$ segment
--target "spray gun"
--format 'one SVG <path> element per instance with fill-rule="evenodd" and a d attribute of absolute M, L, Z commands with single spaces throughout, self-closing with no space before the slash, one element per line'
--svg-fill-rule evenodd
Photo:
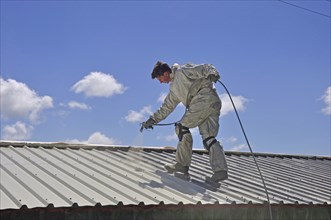
<path fill-rule="evenodd" d="M 139 125 L 141 125 L 140 132 L 143 132 L 144 128 L 145 130 L 152 129 L 153 129 L 153 125 L 150 125 L 150 124 L 146 122 L 143 122 Z"/>
<path fill-rule="evenodd" d="M 140 131 L 141 132 L 143 132 L 144 128 L 145 130 L 152 129 L 155 127 L 153 126 L 164 126 L 175 125 L 175 127 L 178 122 L 176 121 L 177 122 L 167 123 L 150 123 L 147 121 L 145 122 L 140 123 L 141 126 Z"/>

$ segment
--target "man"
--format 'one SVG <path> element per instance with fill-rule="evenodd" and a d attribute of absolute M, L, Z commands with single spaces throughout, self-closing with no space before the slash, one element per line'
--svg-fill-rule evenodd
<path fill-rule="evenodd" d="M 179 139 L 176 154 L 176 163 L 165 165 L 166 170 L 170 173 L 179 173 L 189 178 L 189 167 L 191 163 L 193 139 L 189 129 L 198 126 L 203 142 L 205 149 L 209 152 L 209 156 L 211 167 L 214 173 L 211 177 L 206 177 L 206 182 L 218 182 L 228 178 L 228 170 L 223 148 L 216 139 L 219 128 L 219 119 L 221 106 L 222 104 L 217 93 L 213 87 L 213 82 L 216 82 L 220 77 L 218 72 L 212 65 L 208 64 L 197 65 L 191 64 L 186 64 L 182 66 L 175 64 L 170 68 L 166 63 L 158 61 L 155 65 L 151 75 L 153 79 L 157 78 L 162 83 L 170 83 L 170 90 L 162 105 L 147 121 L 142 124 L 144 128 L 149 128 L 163 120 L 174 110 L 179 103 L 183 103 L 186 107 L 185 113 L 180 121 L 176 123 L 176 133 Z"/>

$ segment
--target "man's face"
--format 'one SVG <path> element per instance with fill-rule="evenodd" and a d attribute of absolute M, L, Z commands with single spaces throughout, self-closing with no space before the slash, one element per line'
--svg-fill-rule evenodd
<path fill-rule="evenodd" d="M 167 83 L 167 84 L 171 81 L 170 74 L 169 72 L 164 72 L 164 74 L 156 78 L 158 79 L 160 83 Z"/>

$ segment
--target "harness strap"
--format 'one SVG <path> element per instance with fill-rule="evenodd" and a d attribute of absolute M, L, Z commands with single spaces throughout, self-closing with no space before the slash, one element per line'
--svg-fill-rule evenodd
<path fill-rule="evenodd" d="M 175 126 L 178 126 L 178 135 L 179 141 L 182 141 L 184 135 L 190 133 L 190 131 L 188 127 L 182 126 L 182 124 L 178 123 L 176 123 Z"/>
<path fill-rule="evenodd" d="M 217 141 L 214 136 L 211 136 L 203 140 L 203 143 L 207 151 L 210 151 L 211 146 L 217 142 Z M 215 139 L 209 144 L 208 145 L 208 141 L 212 139 Z"/>

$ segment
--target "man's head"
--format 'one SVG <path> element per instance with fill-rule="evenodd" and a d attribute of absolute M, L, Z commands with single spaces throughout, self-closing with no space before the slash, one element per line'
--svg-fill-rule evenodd
<path fill-rule="evenodd" d="M 157 78 L 160 82 L 161 83 L 169 83 L 171 81 L 170 74 L 172 72 L 171 69 L 168 64 L 160 61 L 158 61 L 155 65 L 153 69 L 152 74 L 151 73 L 152 79 L 153 79 Z"/>

